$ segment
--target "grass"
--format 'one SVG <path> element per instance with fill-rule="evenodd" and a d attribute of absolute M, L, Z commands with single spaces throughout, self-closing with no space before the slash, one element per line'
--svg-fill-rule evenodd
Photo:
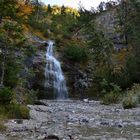
<path fill-rule="evenodd" d="M 104 95 L 102 99 L 102 103 L 106 105 L 118 103 L 120 99 L 120 95 L 117 93 L 112 92 L 114 91 L 110 91 L 110 92 Z"/>
<path fill-rule="evenodd" d="M 123 99 L 122 104 L 122 105 L 124 109 L 128 109 L 136 107 L 138 102 L 137 101 L 137 97 L 133 95 L 130 94 L 128 95 Z"/>
<path fill-rule="evenodd" d="M 7 128 L 4 124 L 4 122 L 7 118 L 8 117 L 4 116 L 4 114 L 0 114 L 0 132 L 2 132 L 6 131 Z"/>

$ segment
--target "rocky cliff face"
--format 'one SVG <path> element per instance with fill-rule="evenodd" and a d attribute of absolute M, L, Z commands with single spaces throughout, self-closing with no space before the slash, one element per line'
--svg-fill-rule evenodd
<path fill-rule="evenodd" d="M 66 76 L 68 89 L 69 89 L 70 96 L 75 97 L 81 95 L 79 96 L 84 97 L 86 92 L 88 91 L 88 89 L 92 87 L 93 79 L 94 81 L 93 76 L 93 71 L 94 71 L 92 66 L 89 65 L 91 64 L 85 64 L 83 68 L 80 64 L 72 62 L 64 61 L 63 63 L 63 67 L 62 67 Z"/>
<path fill-rule="evenodd" d="M 30 56 L 26 58 L 26 62 L 25 65 L 30 68 L 32 67 L 33 71 L 34 74 L 33 74 L 32 78 L 28 81 L 29 85 L 29 88 L 36 90 L 38 90 L 38 95 L 39 97 L 44 96 L 44 83 L 45 79 L 44 74 L 44 70 L 46 62 L 45 53 L 47 44 L 46 43 L 44 40 L 31 33 L 27 33 L 26 35 L 29 39 L 30 44 L 34 47 L 35 51 L 35 53 Z"/>
<path fill-rule="evenodd" d="M 96 22 L 99 28 L 102 29 L 102 30 L 106 36 L 108 38 L 112 41 L 114 45 L 114 49 L 118 51 L 122 49 L 127 48 L 126 44 L 124 44 L 125 40 L 124 36 L 123 36 L 121 31 L 118 31 L 119 27 L 120 28 L 118 23 L 116 22 L 118 22 L 117 13 L 116 9 L 112 9 L 112 10 L 101 13 L 100 15 L 96 17 Z"/>

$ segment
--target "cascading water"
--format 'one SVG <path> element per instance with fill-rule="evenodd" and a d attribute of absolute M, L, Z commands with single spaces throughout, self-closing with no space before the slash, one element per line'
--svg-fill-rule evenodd
<path fill-rule="evenodd" d="M 55 58 L 53 52 L 54 46 L 54 42 L 52 41 L 48 41 L 48 45 L 46 55 L 46 59 L 45 76 L 45 88 L 49 88 L 52 87 L 54 94 L 56 99 L 64 99 L 68 98 L 68 92 L 67 90 L 65 78 L 62 71 L 60 62 Z"/>

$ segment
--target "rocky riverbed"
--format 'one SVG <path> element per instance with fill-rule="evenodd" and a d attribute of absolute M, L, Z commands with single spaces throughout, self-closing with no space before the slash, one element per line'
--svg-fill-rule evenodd
<path fill-rule="evenodd" d="M 135 108 L 131 109 L 123 109 L 121 105 L 117 104 L 118 105 L 114 105 L 106 106 L 101 104 L 97 101 L 76 101 L 72 100 L 62 101 L 53 101 L 43 100 L 39 102 L 43 105 L 27 105 L 30 109 L 30 120 L 10 120 L 5 124 L 8 128 L 6 132 L 0 135 L 0 140 L 48 140 L 46 139 L 57 140 L 113 140 L 140 140 L 140 107 Z"/>

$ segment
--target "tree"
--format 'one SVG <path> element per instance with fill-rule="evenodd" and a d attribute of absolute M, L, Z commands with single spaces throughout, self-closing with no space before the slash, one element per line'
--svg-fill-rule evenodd
<path fill-rule="evenodd" d="M 0 15 L 1 19 L 4 18 L 9 17 L 14 19 L 17 18 L 16 15 L 16 13 L 18 9 L 16 6 L 17 2 L 17 0 L 0 0 Z"/>
<path fill-rule="evenodd" d="M 105 10 L 106 6 L 105 2 L 100 2 L 99 6 L 98 7 L 99 12 L 103 12 Z"/>
<path fill-rule="evenodd" d="M 1 72 L 2 70 L 1 75 L 0 84 L 3 85 L 5 80 L 5 73 L 8 65 L 6 64 L 9 63 L 9 60 L 12 60 L 12 62 L 14 65 L 17 61 L 18 63 L 18 57 L 15 56 L 15 54 L 16 50 L 19 54 L 20 52 L 20 50 L 24 41 L 24 38 L 21 32 L 22 32 L 22 28 L 21 27 L 17 22 L 8 20 L 6 20 L 2 23 L 4 24 L 0 27 L 0 38 L 1 52 L 0 56 L 1 64 Z M 16 69 L 16 67 L 13 68 Z"/>
<path fill-rule="evenodd" d="M 65 15 L 66 13 L 66 9 L 64 5 L 61 7 L 61 15 Z"/>
<path fill-rule="evenodd" d="M 52 13 L 52 9 L 50 4 L 49 3 L 47 7 L 47 11 L 50 15 Z"/>
<path fill-rule="evenodd" d="M 40 10 L 42 7 L 42 3 L 38 0 L 32 0 L 31 2 L 34 7 L 36 15 L 36 21 L 40 20 L 39 19 L 39 16 Z"/>
<path fill-rule="evenodd" d="M 18 7 L 17 16 L 20 17 L 20 21 L 27 20 L 29 15 L 33 12 L 33 6 L 32 8 L 29 1 L 27 1 L 19 0 L 17 4 L 15 5 Z"/>

